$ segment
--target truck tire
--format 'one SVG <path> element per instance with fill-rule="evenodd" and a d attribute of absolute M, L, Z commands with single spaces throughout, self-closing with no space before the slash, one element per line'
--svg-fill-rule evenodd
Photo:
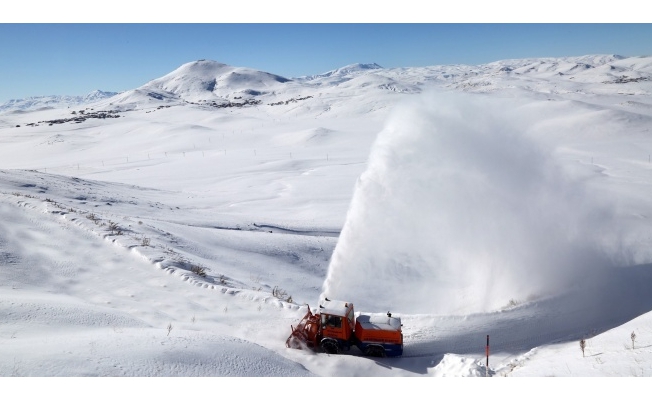
<path fill-rule="evenodd" d="M 328 354 L 338 354 L 339 352 L 339 347 L 336 341 L 332 340 L 323 340 L 321 344 L 322 349 Z"/>
<path fill-rule="evenodd" d="M 386 354 L 385 350 L 382 346 L 374 345 L 370 345 L 364 351 L 365 355 L 372 357 L 378 357 L 385 358 Z"/>

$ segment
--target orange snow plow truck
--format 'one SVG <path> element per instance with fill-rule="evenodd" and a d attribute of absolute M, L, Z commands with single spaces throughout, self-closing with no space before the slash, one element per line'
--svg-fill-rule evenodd
<path fill-rule="evenodd" d="M 330 354 L 335 354 L 350 350 L 352 346 L 356 346 L 364 355 L 379 357 L 397 357 L 403 354 L 403 341 L 402 326 L 400 317 L 393 317 L 391 313 L 383 314 L 366 314 L 360 313 L 355 317 L 353 303 L 326 299 L 319 305 L 319 311 L 313 314 L 310 309 L 296 327 L 292 326 L 292 332 L 286 341 L 286 346 L 289 348 L 321 350 Z"/>

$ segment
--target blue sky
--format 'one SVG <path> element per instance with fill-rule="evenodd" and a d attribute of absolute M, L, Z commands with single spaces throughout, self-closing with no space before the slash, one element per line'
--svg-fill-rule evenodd
<path fill-rule="evenodd" d="M 117 91 L 132 89 L 168 73 L 185 63 L 199 59 L 209 59 L 235 66 L 249 67 L 288 77 L 317 74 L 357 62 L 366 63 L 375 62 L 386 68 L 452 64 L 480 64 L 511 58 L 578 56 L 589 54 L 617 54 L 625 56 L 652 55 L 652 24 L 604 24 L 582 23 L 573 24 L 421 23 L 185 23 L 0 23 L 0 103 L 15 98 L 54 94 L 82 95 L 94 90 Z"/>

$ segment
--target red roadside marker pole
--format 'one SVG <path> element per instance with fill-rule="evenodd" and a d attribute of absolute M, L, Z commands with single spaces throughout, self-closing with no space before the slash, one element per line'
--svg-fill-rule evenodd
<path fill-rule="evenodd" d="M 487 335 L 486 338 L 486 377 L 490 376 L 489 375 L 489 335 Z"/>

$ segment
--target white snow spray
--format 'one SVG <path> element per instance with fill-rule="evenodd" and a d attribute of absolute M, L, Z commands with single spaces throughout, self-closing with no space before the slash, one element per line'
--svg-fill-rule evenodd
<path fill-rule="evenodd" d="M 372 148 L 367 169 L 359 178 L 343 229 L 333 254 L 321 296 L 354 302 L 358 310 L 432 314 L 463 314 L 497 310 L 512 304 L 561 293 L 580 280 L 585 273 L 613 265 L 613 259 L 602 251 L 600 246 L 613 218 L 610 206 L 589 195 L 582 183 L 567 176 L 552 155 L 553 149 L 534 139 L 527 131 L 542 120 L 540 104 L 532 108 L 533 101 L 491 98 L 481 95 L 429 94 L 402 105 L 395 110 Z"/>

